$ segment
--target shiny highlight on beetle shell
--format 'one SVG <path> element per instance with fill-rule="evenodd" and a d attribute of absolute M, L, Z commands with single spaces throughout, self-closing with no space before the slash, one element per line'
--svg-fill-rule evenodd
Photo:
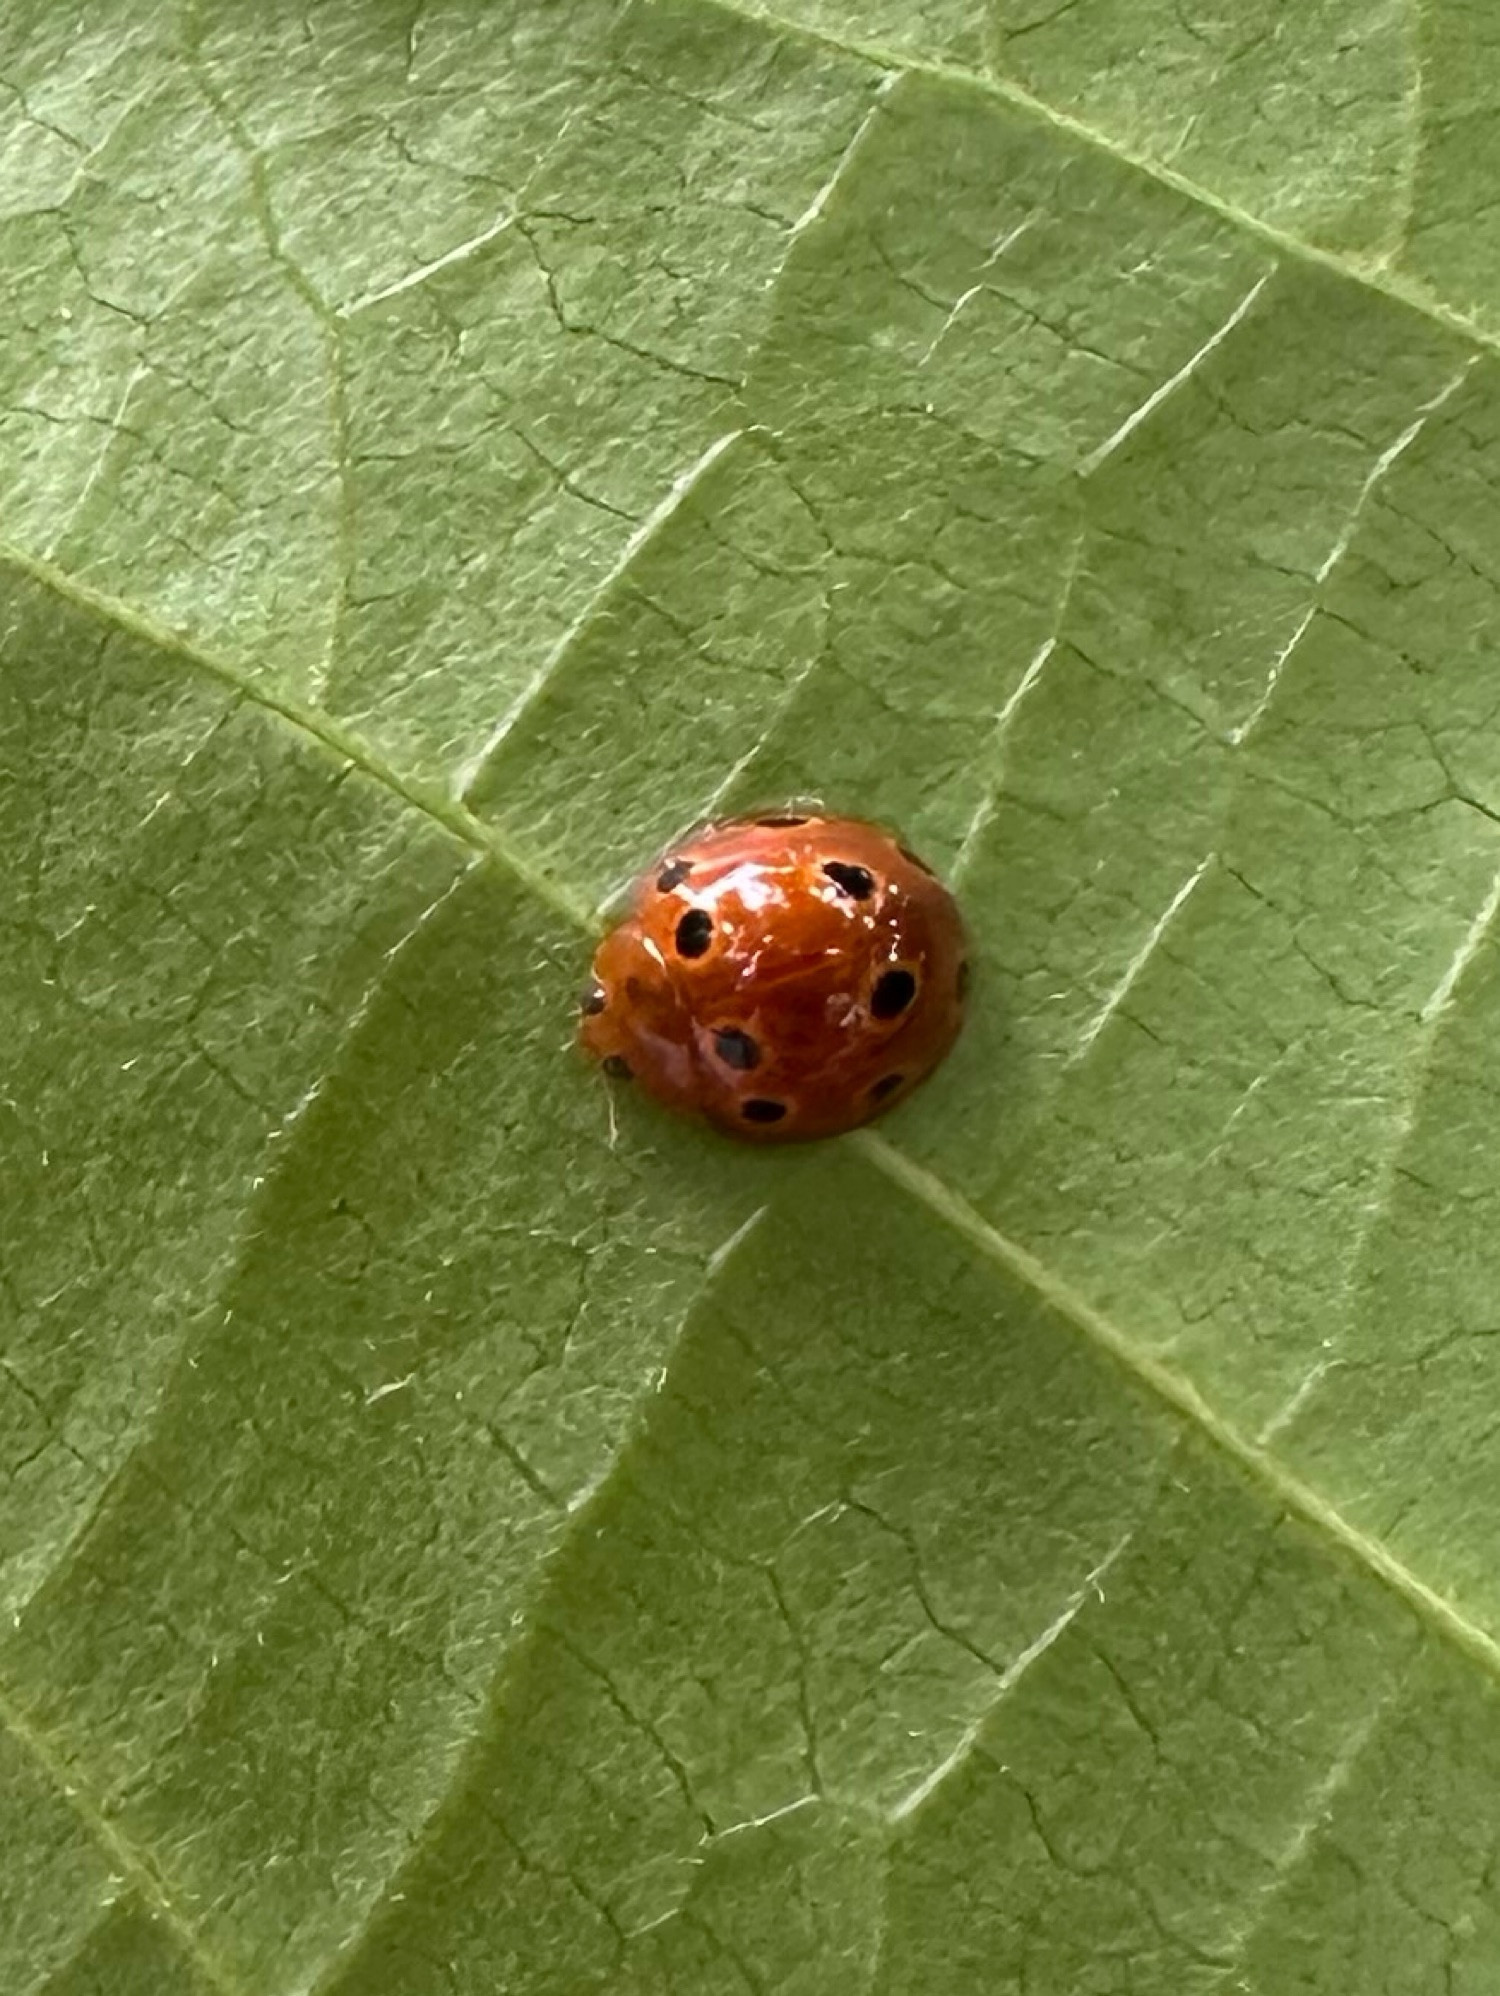
<path fill-rule="evenodd" d="M 785 812 L 715 824 L 675 843 L 635 885 L 626 916 L 601 940 L 581 1007 L 580 1041 L 612 1078 L 632 1080 L 671 1108 L 702 1115 L 726 1134 L 758 1143 L 822 1138 L 858 1127 L 909 1095 L 944 1058 L 961 1029 L 968 978 L 967 943 L 957 903 L 928 867 L 883 828 L 855 819 Z"/>

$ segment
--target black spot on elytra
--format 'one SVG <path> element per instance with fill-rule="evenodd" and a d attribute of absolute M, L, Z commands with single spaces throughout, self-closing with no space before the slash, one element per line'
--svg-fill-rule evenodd
<path fill-rule="evenodd" d="M 769 1124 L 781 1121 L 787 1113 L 787 1104 L 767 1098 L 750 1098 L 742 1104 L 741 1114 L 743 1119 L 752 1123 Z"/>
<path fill-rule="evenodd" d="M 839 861 L 830 861 L 823 864 L 822 872 L 853 899 L 861 901 L 869 898 L 875 888 L 874 876 L 865 868 L 856 864 Z"/>
<path fill-rule="evenodd" d="M 712 917 L 703 909 L 690 909 L 679 919 L 674 934 L 674 942 L 677 953 L 683 958 L 692 959 L 700 957 L 709 949 L 713 932 Z"/>
<path fill-rule="evenodd" d="M 656 888 L 663 893 L 669 893 L 690 875 L 692 868 L 690 862 L 681 858 L 671 861 L 663 867 L 656 879 Z"/>
<path fill-rule="evenodd" d="M 761 1057 L 759 1046 L 749 1034 L 738 1028 L 719 1028 L 714 1033 L 715 1049 L 720 1059 L 730 1068 L 744 1072 L 752 1070 L 758 1065 Z"/>
<path fill-rule="evenodd" d="M 897 1017 L 908 1008 L 916 995 L 917 981 L 912 971 L 901 968 L 892 968 L 882 973 L 874 987 L 871 998 L 871 1013 L 876 1019 L 886 1020 Z"/>
<path fill-rule="evenodd" d="M 604 1011 L 607 1001 L 607 993 L 601 985 L 593 984 L 585 989 L 580 1000 L 580 1010 L 584 1016 L 596 1016 Z"/>
<path fill-rule="evenodd" d="M 612 1079 L 619 1080 L 629 1080 L 633 1078 L 633 1070 L 622 1055 L 612 1054 L 605 1057 L 601 1064 L 604 1073 Z"/>
<path fill-rule="evenodd" d="M 875 1101 L 883 1101 L 901 1087 L 905 1078 L 900 1072 L 882 1076 L 870 1089 L 870 1094 Z"/>

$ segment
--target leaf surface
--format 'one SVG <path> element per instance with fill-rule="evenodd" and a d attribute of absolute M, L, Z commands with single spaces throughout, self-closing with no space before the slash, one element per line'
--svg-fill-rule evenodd
<path fill-rule="evenodd" d="M 97 0 L 76 18 L 21 8 L 5 28 L 3 231 L 14 304 L 1 335 L 4 1196 L 0 1286 L 0 1813 L 16 1910 L 0 1927 L 4 1987 L 41 1996 L 449 1996 L 750 1991 L 827 1996 L 1484 1991 L 1500 1969 L 1493 1882 L 1500 1761 L 1494 1105 L 1500 821 L 1494 510 L 1500 427 L 1484 233 L 1443 234 L 1484 154 L 1411 149 L 1414 117 L 1453 134 L 1497 74 L 1477 17 L 1429 9 L 1419 104 L 1405 15 L 1198 18 L 1121 0 L 994 22 L 966 4 L 741 12 L 709 2 L 167 11 Z M 659 844 L 703 814 L 802 793 L 897 823 L 958 885 L 978 944 L 973 1023 L 943 1075 L 874 1134 L 784 1157 L 741 1153 L 603 1090 L 569 1047 L 595 913 Z"/>

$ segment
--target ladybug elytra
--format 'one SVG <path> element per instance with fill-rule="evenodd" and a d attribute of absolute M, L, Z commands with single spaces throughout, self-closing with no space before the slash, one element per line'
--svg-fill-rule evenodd
<path fill-rule="evenodd" d="M 964 927 L 952 895 L 926 866 L 888 832 L 860 820 L 785 812 L 712 825 L 673 845 L 634 888 L 627 914 L 599 945 L 582 1007 L 581 1041 L 612 1077 L 632 1079 L 671 1108 L 701 1114 L 725 1133 L 756 1142 L 812 1139 L 857 1128 L 910 1093 L 944 1058 L 961 1028 L 967 967 Z"/>

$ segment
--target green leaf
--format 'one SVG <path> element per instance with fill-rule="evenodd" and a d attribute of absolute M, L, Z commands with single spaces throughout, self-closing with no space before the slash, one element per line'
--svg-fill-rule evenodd
<path fill-rule="evenodd" d="M 972 78 L 1008 99 L 1060 117 L 1087 137 L 1189 189 L 1251 232 L 1279 236 L 1285 249 L 1327 252 L 1336 268 L 1410 299 L 1426 312 L 1472 325 L 1490 342 L 1500 333 L 1500 222 L 1491 193 L 1500 165 L 1500 126 L 1494 117 L 1500 26 L 1470 0 L 1432 0 L 1418 8 L 1397 0 L 1233 0 L 937 0 L 747 0 L 748 10 L 770 22 L 795 23 L 883 62 Z"/>
<path fill-rule="evenodd" d="M 1182 9 L 1095 0 L 1056 10 L 809 2 L 793 21 L 704 0 L 184 10 L 93 0 L 64 16 L 33 1 L 0 28 L 0 228 L 12 289 L 0 343 L 0 825 L 5 1045 L 0 1060 L 0 1830 L 10 1861 L 0 1985 L 28 1996 L 719 1996 L 1479 1993 L 1499 1979 L 1500 1589 L 1494 1571 L 1500 1180 L 1490 1133 L 1500 1009 L 1495 510 L 1500 435 L 1486 182 L 1496 59 L 1474 10 Z M 875 1133 L 785 1156 L 740 1151 L 604 1089 L 570 1046 L 596 912 L 672 831 L 704 814 L 801 793 L 900 824 L 955 880 L 978 945 L 972 1024 L 943 1074 Z"/>

